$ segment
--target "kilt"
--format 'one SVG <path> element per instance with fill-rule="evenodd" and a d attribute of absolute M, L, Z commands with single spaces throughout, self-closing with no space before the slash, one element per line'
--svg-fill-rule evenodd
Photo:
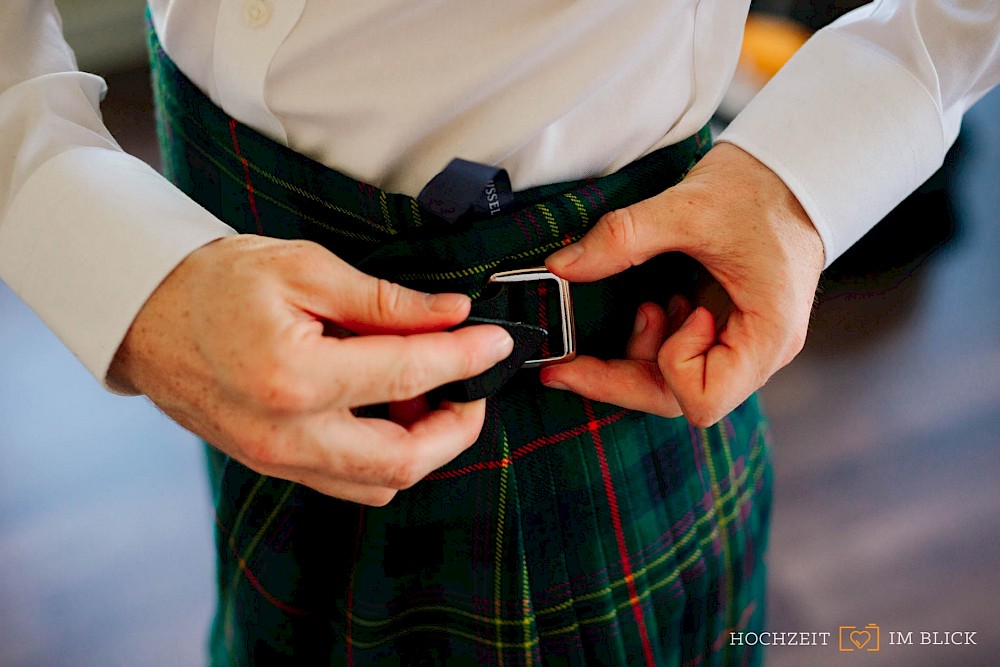
<path fill-rule="evenodd" d="M 342 501 L 285 480 L 263 476 L 207 446 L 216 513 L 218 606 L 210 637 L 211 664 L 450 665 L 759 665 L 761 647 L 729 645 L 729 632 L 762 629 L 771 480 L 768 425 L 755 395 L 712 428 L 696 429 L 685 420 L 656 417 L 545 388 L 532 371 L 522 371 L 487 403 L 486 423 L 476 444 L 380 509 Z M 167 58 L 150 26 L 148 32 L 164 173 L 185 192 L 238 231 L 317 241 L 366 272 L 427 291 L 461 291 L 478 297 L 491 272 L 541 264 L 550 252 L 581 237 L 603 213 L 648 197 L 676 183 L 711 144 L 708 131 L 643 158 L 615 174 L 517 191 L 511 211 L 466 225 L 443 225 L 411 198 L 361 183 L 263 137 L 215 107 Z M 662 298 L 693 284 L 698 269 L 680 257 L 665 257 L 623 277 L 574 287 L 581 352 L 603 356 L 621 355 L 638 305 L 651 291 Z M 540 288 L 524 294 L 525 311 L 544 312 L 548 295 Z"/>

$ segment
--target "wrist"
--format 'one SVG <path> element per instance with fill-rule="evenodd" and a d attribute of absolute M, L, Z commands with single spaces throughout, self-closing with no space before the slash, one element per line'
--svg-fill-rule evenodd
<path fill-rule="evenodd" d="M 814 266 L 817 274 L 821 271 L 825 261 L 825 248 L 820 234 L 796 196 L 780 177 L 766 165 L 751 154 L 735 144 L 720 142 L 713 147 L 692 171 L 692 176 L 698 169 L 718 171 L 720 177 L 731 183 L 730 190 L 734 195 L 752 203 L 757 208 L 768 213 L 757 218 L 765 222 L 790 253 L 805 265 Z"/>

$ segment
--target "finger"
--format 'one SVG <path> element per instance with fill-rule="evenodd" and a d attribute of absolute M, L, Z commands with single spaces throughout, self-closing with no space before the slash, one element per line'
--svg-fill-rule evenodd
<path fill-rule="evenodd" d="M 317 337 L 303 347 L 299 365 L 302 376 L 321 393 L 314 403 L 324 406 L 333 405 L 349 407 L 412 399 L 446 383 L 469 378 L 486 370 L 511 354 L 514 341 L 504 329 L 491 325 L 477 325 L 453 331 L 398 336 L 374 335 L 342 339 Z"/>
<path fill-rule="evenodd" d="M 678 417 L 681 413 L 680 407 L 667 386 L 657 365 L 650 361 L 616 360 L 605 361 L 582 355 L 571 362 L 543 368 L 541 372 L 541 382 L 549 388 L 572 391 L 588 398 L 666 417 Z"/>
<path fill-rule="evenodd" d="M 629 359 L 649 361 L 655 361 L 659 350 L 667 336 L 668 322 L 667 317 L 662 308 L 653 303 L 644 303 L 638 307 L 633 333 L 627 345 L 626 354 Z"/>
<path fill-rule="evenodd" d="M 355 269 L 321 247 L 309 245 L 302 253 L 307 259 L 298 258 L 303 266 L 297 268 L 296 292 L 293 299 L 303 309 L 321 318 L 333 321 L 356 333 L 410 333 L 439 330 L 452 326 L 466 319 L 472 303 L 466 295 L 451 293 L 430 294 L 406 288 L 398 284 L 371 276 Z"/>
<path fill-rule="evenodd" d="M 466 320 L 472 306 L 469 297 L 463 294 L 451 293 L 430 294 L 414 291 L 384 280 L 380 280 L 368 287 L 374 294 L 369 297 L 355 297 L 341 310 L 340 323 L 357 334 L 380 334 L 385 333 L 408 334 L 444 330 Z"/>
<path fill-rule="evenodd" d="M 332 475 L 354 482 L 395 489 L 409 488 L 434 470 L 446 464 L 471 446 L 479 436 L 485 417 L 485 399 L 466 403 L 443 402 L 439 408 L 428 413 L 407 427 L 382 419 L 357 419 L 336 436 L 351 445 L 349 450 L 340 452 L 331 462 L 333 466 Z M 364 447 L 357 447 L 357 443 L 365 443 Z"/>
<path fill-rule="evenodd" d="M 393 488 L 353 483 L 338 479 L 333 479 L 311 470 L 301 470 L 287 473 L 287 476 L 281 475 L 272 475 L 293 481 L 313 489 L 325 495 L 364 505 L 379 507 L 387 505 L 399 491 Z"/>
<path fill-rule="evenodd" d="M 698 307 L 677 332 L 664 343 L 658 358 L 658 365 L 668 386 L 675 396 L 685 416 L 696 426 L 710 426 L 734 408 L 760 386 L 762 373 L 755 362 L 758 352 L 748 337 L 735 335 L 728 328 L 720 340 L 716 340 L 716 330 L 713 316 L 706 308 Z"/>
<path fill-rule="evenodd" d="M 625 208 L 613 211 L 601 217 L 592 229 L 579 241 L 558 251 L 547 258 L 546 265 L 549 270 L 568 280 L 575 281 L 595 281 L 620 272 L 634 265 L 640 264 L 652 257 L 672 249 L 668 242 L 673 224 L 669 215 L 657 214 L 657 206 L 653 200 L 647 200 Z"/>
<path fill-rule="evenodd" d="M 427 413 L 409 427 L 378 419 L 357 419 L 347 423 L 340 420 L 331 421 L 337 440 L 323 449 L 313 465 L 283 469 L 277 476 L 300 482 L 324 494 L 368 505 L 383 506 L 390 502 L 399 490 L 411 487 L 433 471 L 449 462 L 474 443 L 481 429 L 485 415 L 485 400 L 459 404 L 443 403 L 440 409 Z M 357 443 L 365 443 L 365 447 L 357 447 Z"/>

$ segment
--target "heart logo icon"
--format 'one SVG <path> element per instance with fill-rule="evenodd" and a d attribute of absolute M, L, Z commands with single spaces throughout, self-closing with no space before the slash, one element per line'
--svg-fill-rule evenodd
<path fill-rule="evenodd" d="M 864 648 L 868 644 L 871 639 L 871 634 L 867 631 L 859 631 L 855 630 L 850 633 L 850 641 L 860 650 Z"/>

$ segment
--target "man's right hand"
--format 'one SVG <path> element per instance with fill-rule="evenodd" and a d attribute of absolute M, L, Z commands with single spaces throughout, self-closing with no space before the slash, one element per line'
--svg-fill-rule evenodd
<path fill-rule="evenodd" d="M 328 495 L 371 505 L 385 505 L 401 489 L 407 488 L 469 447 L 477 438 L 484 420 L 485 400 L 464 404 L 448 403 L 404 423 L 355 416 L 354 407 L 413 399 L 442 384 L 476 375 L 510 354 L 514 342 L 500 326 L 478 326 L 442 331 L 466 319 L 470 308 L 469 298 L 456 294 L 427 295 L 363 274 L 315 243 L 236 235 L 215 241 L 191 253 L 159 286 L 136 317 L 115 358 L 109 374 L 110 383 L 142 393 L 177 422 L 259 473 L 297 481 Z"/>

